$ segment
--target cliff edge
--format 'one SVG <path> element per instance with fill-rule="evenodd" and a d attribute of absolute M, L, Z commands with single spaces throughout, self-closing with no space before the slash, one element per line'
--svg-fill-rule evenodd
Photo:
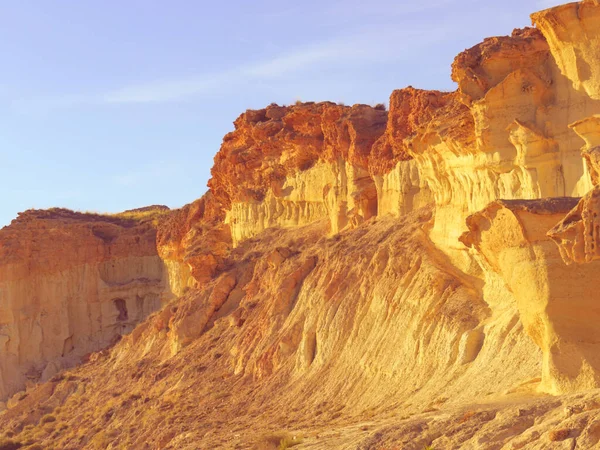
<path fill-rule="evenodd" d="M 489 38 L 456 56 L 452 68 L 455 92 L 426 91 L 409 87 L 392 92 L 388 106 L 340 105 L 329 102 L 274 105 L 241 114 L 216 155 L 207 194 L 175 212 L 154 208 L 107 217 L 59 210 L 26 212 L 0 232 L 0 395 L 7 402 L 0 427 L 16 447 L 180 449 L 211 448 L 296 448 L 437 449 L 595 448 L 600 442 L 600 333 L 595 280 L 600 269 L 600 163 L 600 2 L 591 0 L 556 7 L 531 15 L 534 27 L 516 30 L 509 36 Z"/>

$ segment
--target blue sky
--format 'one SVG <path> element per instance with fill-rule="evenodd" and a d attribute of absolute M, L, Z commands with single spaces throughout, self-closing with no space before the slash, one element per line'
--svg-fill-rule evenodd
<path fill-rule="evenodd" d="M 0 53 L 3 57 L 0 73 L 0 226 L 8 224 L 20 210 L 58 206 L 87 211 L 114 212 L 156 203 L 178 208 L 204 194 L 214 154 L 218 151 L 223 135 L 233 129 L 232 121 L 247 108 L 260 108 L 272 102 L 286 105 L 299 99 L 305 101 L 330 100 L 347 104 L 387 102 L 391 90 L 407 86 L 446 90 L 456 88 L 450 79 L 450 64 L 457 53 L 489 36 L 509 34 L 513 28 L 530 25 L 529 13 L 562 2 L 542 0 L 425 0 L 306 0 L 302 1 L 262 0 L 247 1 L 159 0 L 23 0 L 0 3 Z"/>

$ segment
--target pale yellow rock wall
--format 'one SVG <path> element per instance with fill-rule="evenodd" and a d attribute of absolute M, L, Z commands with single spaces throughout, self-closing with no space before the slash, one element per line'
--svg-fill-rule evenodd
<path fill-rule="evenodd" d="M 552 207 L 536 211 L 508 202 L 494 203 L 469 219 L 471 231 L 462 239 L 475 250 L 475 256 L 480 264 L 487 283 L 498 275 L 505 285 L 495 284 L 491 298 L 503 290 L 512 293 L 519 311 L 519 317 L 529 335 L 543 352 L 542 382 L 538 389 L 554 394 L 592 389 L 600 386 L 600 358 L 596 350 L 598 345 L 597 326 L 600 316 L 595 306 L 600 300 L 600 294 L 591 282 L 600 269 L 600 263 L 596 262 L 582 266 L 565 264 L 557 247 L 547 236 L 548 229 L 558 222 L 577 199 L 560 200 L 564 204 L 559 208 Z"/>
<path fill-rule="evenodd" d="M 418 143 L 421 148 L 415 157 L 420 173 L 432 192 L 437 206 L 436 222 L 431 232 L 432 239 L 451 256 L 460 267 L 465 268 L 469 260 L 462 252 L 458 238 L 465 230 L 465 218 L 497 199 L 530 199 L 567 196 L 580 197 L 592 188 L 592 180 L 581 151 L 581 140 L 568 125 L 600 111 L 600 103 L 574 90 L 568 80 L 562 76 L 553 62 L 549 60 L 547 71 L 551 84 L 543 84 L 537 75 L 514 72 L 472 105 L 471 110 L 475 119 L 476 140 L 474 149 L 457 149 L 450 143 L 436 140 Z"/>
<path fill-rule="evenodd" d="M 497 199 L 528 199 L 567 196 L 582 196 L 592 188 L 592 181 L 587 165 L 581 154 L 581 139 L 570 125 L 600 112 L 600 102 L 585 91 L 576 90 L 549 53 L 535 68 L 503 67 L 501 57 L 485 69 L 492 85 L 477 98 L 469 99 L 469 106 L 474 122 L 474 137 L 472 145 L 452 140 L 434 130 L 411 137 L 410 153 L 414 160 L 400 162 L 387 173 L 370 177 L 365 171 L 343 162 L 334 163 L 320 162 L 311 168 L 288 177 L 281 191 L 269 190 L 263 202 L 238 202 L 233 204 L 227 216 L 236 244 L 272 226 L 292 227 L 328 218 L 332 234 L 373 215 L 402 215 L 432 201 L 437 205 L 437 218 L 431 232 L 434 240 L 462 267 L 468 259 L 458 238 L 465 230 L 465 218 Z M 540 40 L 538 52 L 543 54 L 545 43 Z M 543 28 L 545 35 L 551 32 Z"/>
<path fill-rule="evenodd" d="M 479 280 L 460 274 L 428 240 L 426 230 L 431 216 L 426 208 L 401 218 L 388 215 L 343 234 L 339 239 L 322 239 L 323 227 L 319 224 L 285 233 L 268 230 L 259 238 L 238 247 L 252 263 L 237 266 L 202 290 L 194 291 L 182 299 L 176 313 L 165 310 L 157 321 L 124 341 L 131 352 L 142 353 L 157 331 L 166 339 L 152 341 L 153 345 L 169 347 L 169 357 L 179 354 L 207 334 L 229 339 L 224 356 L 236 375 L 248 375 L 267 384 L 284 372 L 290 375 L 290 382 L 281 392 L 288 398 L 303 398 L 303 407 L 315 409 L 324 403 L 336 405 L 350 397 L 354 401 L 344 406 L 346 414 L 360 414 L 382 408 L 392 400 L 408 412 L 446 403 L 453 403 L 470 396 L 483 398 L 488 395 L 520 388 L 520 384 L 540 375 L 541 352 L 525 334 L 514 298 L 506 288 L 488 291 L 490 298 L 484 298 Z"/>
<path fill-rule="evenodd" d="M 340 160 L 332 163 L 321 161 L 308 170 L 295 172 L 292 176 L 288 176 L 282 188 L 276 192 L 270 188 L 263 201 L 251 203 L 245 202 L 235 202 L 227 213 L 226 222 L 230 225 L 233 239 L 235 244 L 257 234 L 270 227 L 295 227 L 305 225 L 323 219 L 329 219 L 331 233 L 337 233 L 351 223 L 356 223 L 374 216 L 377 210 L 376 186 L 367 171 Z"/>
<path fill-rule="evenodd" d="M 574 2 L 546 10 L 532 15 L 532 20 L 535 25 L 542 30 L 550 46 L 553 56 L 562 72 L 573 84 L 574 88 L 585 93 L 591 98 L 600 99 L 600 61 L 598 57 L 598 49 L 600 45 L 600 5 L 597 0 L 587 0 L 582 2 Z"/>
<path fill-rule="evenodd" d="M 373 176 L 377 191 L 377 210 L 379 216 L 390 214 L 397 216 L 404 215 L 414 210 L 431 203 L 433 199 L 428 186 L 419 174 L 419 169 L 415 160 L 399 161 L 392 170 L 383 175 Z"/>
<path fill-rule="evenodd" d="M 174 298 L 184 295 L 191 287 L 195 285 L 195 281 L 192 276 L 190 267 L 188 264 L 174 260 L 165 259 L 161 261 L 163 262 L 165 272 L 164 276 L 168 281 L 168 288 L 167 293 L 170 292 L 171 296 L 167 294 L 167 298 L 170 297 Z"/>
<path fill-rule="evenodd" d="M 3 266 L 0 281 L 0 398 L 4 398 L 18 390 L 22 390 L 27 382 L 44 381 L 63 368 L 71 366 L 79 361 L 82 356 L 107 346 L 117 337 L 130 332 L 136 325 L 173 298 L 169 272 L 158 255 L 120 258 L 102 262 L 79 265 L 58 272 L 25 274 L 20 266 Z"/>

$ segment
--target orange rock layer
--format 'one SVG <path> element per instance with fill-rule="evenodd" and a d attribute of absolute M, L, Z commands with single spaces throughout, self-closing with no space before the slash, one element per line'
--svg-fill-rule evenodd
<path fill-rule="evenodd" d="M 0 230 L 0 397 L 4 399 L 29 384 L 46 380 L 62 369 L 80 362 L 83 356 L 111 344 L 171 298 L 167 273 L 156 249 L 156 229 L 150 222 L 142 223 L 133 219 L 76 213 L 66 210 L 55 209 L 47 211 L 28 211 L 19 215 L 11 225 Z"/>
<path fill-rule="evenodd" d="M 295 433 L 304 435 L 306 448 L 509 448 L 547 448 L 555 442 L 591 449 L 600 442 L 598 427 L 600 372 L 596 277 L 599 269 L 600 89 L 597 82 L 600 3 L 592 0 L 545 10 L 532 16 L 535 27 L 514 31 L 511 36 L 490 38 L 457 56 L 451 70 L 458 90 L 448 93 L 408 88 L 392 92 L 389 109 L 360 105 L 348 107 L 327 102 L 268 107 L 242 114 L 217 153 L 207 194 L 190 205 L 153 219 L 91 216 L 61 211 L 28 213 L 0 232 L 0 293 L 1 297 L 0 372 L 4 399 L 29 383 L 29 388 L 11 397 L 0 424 L 18 443 L 73 448 L 278 448 L 281 440 L 272 436 L 283 428 L 293 431 L 283 442 L 296 443 Z M 64 375 L 51 376 L 80 356 L 131 330 L 115 347 L 92 355 L 89 363 Z M 42 418 L 50 411 L 74 433 L 59 433 Z"/>

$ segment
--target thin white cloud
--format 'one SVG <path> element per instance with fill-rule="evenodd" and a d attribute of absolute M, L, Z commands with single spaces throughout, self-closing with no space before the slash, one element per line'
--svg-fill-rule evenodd
<path fill-rule="evenodd" d="M 126 87 L 113 91 L 103 95 L 98 99 L 98 103 L 114 104 L 131 103 L 142 103 L 170 101 L 211 91 L 231 79 L 231 74 L 226 72 L 190 79 L 172 80 L 161 82 L 144 83 Z"/>
<path fill-rule="evenodd" d="M 308 49 L 277 57 L 271 60 L 243 68 L 241 72 L 249 76 L 261 78 L 279 77 L 294 72 L 308 69 L 314 65 L 327 60 L 335 56 L 339 59 L 339 55 L 335 55 L 334 46 L 327 45 Z"/>
<path fill-rule="evenodd" d="M 352 64 L 358 65 L 368 63 L 373 63 L 400 58 L 409 51 L 415 51 L 421 46 L 443 38 L 447 30 L 439 27 L 434 30 L 419 29 L 415 30 L 382 30 L 359 33 L 308 47 L 261 62 L 245 65 L 192 79 L 171 80 L 163 82 L 147 83 L 127 87 L 105 94 L 101 99 L 101 103 L 119 104 L 175 101 L 229 87 L 243 81 L 276 78 L 308 71 L 318 68 Z"/>
<path fill-rule="evenodd" d="M 400 27 L 380 27 L 376 29 L 355 30 L 350 34 L 302 48 L 262 61 L 242 65 L 217 72 L 199 75 L 198 77 L 155 81 L 135 84 L 99 94 L 75 95 L 17 100 L 12 103 L 15 108 L 23 112 L 36 111 L 48 112 L 55 109 L 86 105 L 106 105 L 151 103 L 179 101 L 204 94 L 232 89 L 241 84 L 254 81 L 258 82 L 280 77 L 295 75 L 326 67 L 335 67 L 368 64 L 400 59 L 426 46 L 444 39 L 449 29 L 439 26 L 425 28 L 415 24 L 414 28 Z"/>

